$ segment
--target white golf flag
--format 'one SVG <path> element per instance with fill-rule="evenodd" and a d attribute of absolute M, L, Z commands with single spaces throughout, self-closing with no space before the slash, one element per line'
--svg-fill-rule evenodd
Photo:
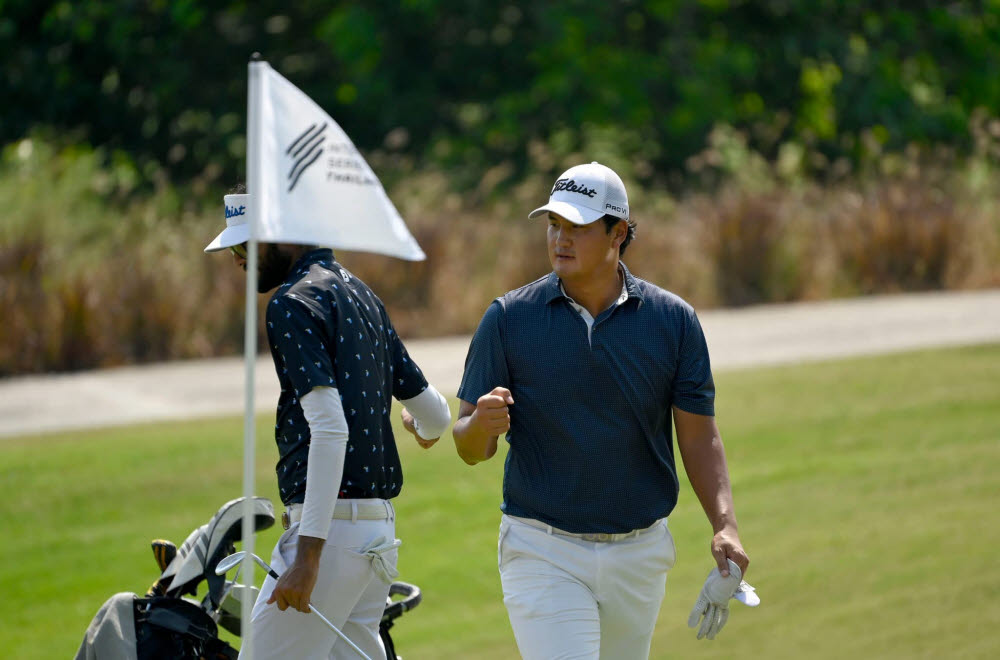
<path fill-rule="evenodd" d="M 263 61 L 255 61 L 249 66 L 261 68 L 251 78 L 250 95 L 257 94 L 258 121 L 249 127 L 248 171 L 256 166 L 255 186 L 249 190 L 257 206 L 254 238 L 260 242 L 314 244 L 349 250 L 378 253 L 414 261 L 425 259 L 425 255 L 411 234 L 374 173 L 343 130 L 319 105 Z"/>

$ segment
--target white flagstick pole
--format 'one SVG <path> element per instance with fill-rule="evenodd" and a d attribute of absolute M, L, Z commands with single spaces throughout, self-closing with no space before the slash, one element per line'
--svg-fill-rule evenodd
<path fill-rule="evenodd" d="M 243 488 L 244 504 L 242 524 L 242 548 L 245 552 L 243 570 L 244 594 L 251 594 L 254 586 L 254 544 L 255 536 L 253 506 L 255 483 L 255 405 L 254 398 L 257 327 L 256 287 L 257 281 L 257 224 L 259 220 L 259 198 L 251 197 L 249 208 L 249 233 L 247 254 L 244 351 L 245 369 L 244 450 Z M 260 135 L 261 66 L 259 53 L 254 53 L 248 66 L 247 192 L 252 196 L 259 196 L 260 186 L 259 157 Z M 241 603 L 241 658 L 252 660 L 252 644 L 253 630 L 251 624 L 253 601 L 245 596 Z"/>

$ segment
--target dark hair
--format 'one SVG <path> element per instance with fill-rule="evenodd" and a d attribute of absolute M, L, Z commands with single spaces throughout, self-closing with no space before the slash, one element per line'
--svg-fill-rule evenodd
<path fill-rule="evenodd" d="M 245 184 L 241 182 L 234 185 L 226 194 L 246 194 L 247 190 Z"/>
<path fill-rule="evenodd" d="M 636 228 L 636 224 L 631 218 L 623 219 L 610 214 L 606 214 L 600 219 L 604 221 L 606 228 L 606 233 L 610 234 L 611 230 L 620 222 L 624 220 L 628 226 L 627 235 L 619 247 L 619 256 L 623 255 L 627 247 L 635 236 Z"/>

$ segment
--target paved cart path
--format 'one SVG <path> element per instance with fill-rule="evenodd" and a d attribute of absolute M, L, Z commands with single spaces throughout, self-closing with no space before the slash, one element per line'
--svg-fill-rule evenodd
<path fill-rule="evenodd" d="M 900 351 L 931 347 L 965 345 L 1000 341 L 1000 289 L 982 291 L 912 294 L 811 303 L 758 306 L 733 310 L 707 310 L 699 314 L 708 340 L 714 371 Z M 21 377 L 0 380 L 0 436 L 158 421 L 242 414 L 244 403 L 244 370 L 241 358 L 221 358 L 129 367 L 68 374 Z M 409 351 L 431 381 L 447 396 L 454 396 L 459 385 L 469 336 L 406 341 Z M 278 393 L 277 381 L 269 355 L 259 357 L 255 372 L 257 411 L 273 412 Z"/>

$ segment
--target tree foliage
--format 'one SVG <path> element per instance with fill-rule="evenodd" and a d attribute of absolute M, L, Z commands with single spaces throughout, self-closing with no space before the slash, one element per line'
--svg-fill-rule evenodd
<path fill-rule="evenodd" d="M 138 0 L 39 1 L 0 0 L 0 96 L 3 100 L 0 142 L 11 142 L 42 126 L 132 157 L 147 182 L 166 175 L 176 180 L 229 181 L 241 176 L 245 147 L 246 63 L 254 50 L 330 112 L 364 151 L 383 150 L 452 172 L 457 186 L 474 182 L 499 163 L 508 178 L 530 169 L 552 170 L 565 154 L 583 153 L 609 161 L 639 180 L 685 171 L 714 125 L 724 122 L 746 132 L 752 149 L 776 158 L 783 144 L 795 143 L 813 155 L 809 168 L 842 159 L 854 164 L 877 152 L 913 144 L 970 146 L 969 119 L 978 108 L 995 117 L 1000 105 L 1000 2 L 914 0 L 905 4 L 883 0 L 625 0 L 517 3 L 449 0 L 372 0 L 367 2 Z"/>

